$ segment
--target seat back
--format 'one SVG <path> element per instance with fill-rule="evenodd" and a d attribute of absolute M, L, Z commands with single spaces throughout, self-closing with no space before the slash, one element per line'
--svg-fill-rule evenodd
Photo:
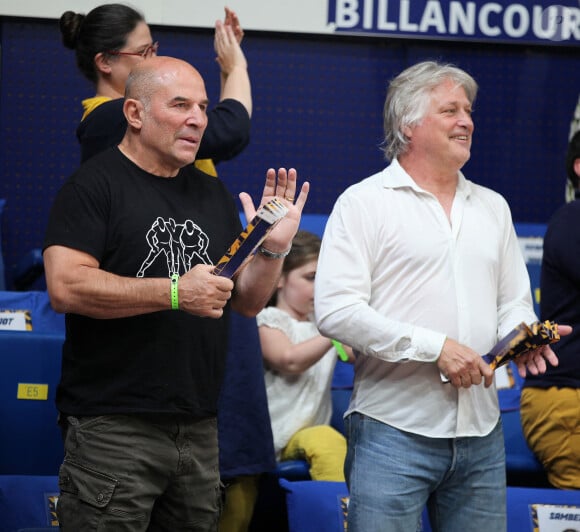
<path fill-rule="evenodd" d="M 3 254 L 2 249 L 2 225 L 3 211 L 6 201 L 5 199 L 0 198 L 0 290 L 5 290 L 6 288 L 5 270 Z"/>
<path fill-rule="evenodd" d="M 285 493 L 288 519 L 288 532 L 344 532 L 346 528 L 346 521 L 348 512 L 349 492 L 345 482 L 314 481 L 307 481 L 289 482 L 284 479 L 280 479 L 280 485 Z M 421 518 L 420 532 L 432 532 L 426 509 L 424 509 Z"/>
<path fill-rule="evenodd" d="M 60 367 L 63 336 L 28 332 L 16 332 L 0 331 L 0 355 L 2 363 L 0 374 L 0 417 L 3 423 L 2 450 L 0 454 L 0 475 L 57 475 L 63 456 L 63 445 L 57 422 L 57 410 L 55 404 L 55 394 L 60 375 Z"/>
<path fill-rule="evenodd" d="M 344 420 L 343 418 L 344 414 L 348 407 L 352 393 L 352 388 L 334 388 L 331 390 L 332 400 L 332 415 L 330 425 L 343 435 L 345 434 Z"/>
<path fill-rule="evenodd" d="M 15 475 L 0 475 L 0 500 L 1 530 L 8 532 L 14 532 L 24 530 L 58 530 L 58 521 L 56 515 L 56 508 L 59 490 L 57 476 Z"/>
<path fill-rule="evenodd" d="M 580 490 L 567 490 L 521 487 L 507 487 L 507 532 L 531 532 L 547 530 L 556 530 L 561 531 L 578 529 L 577 523 L 580 518 Z M 553 504 L 554 508 L 547 508 Z"/>

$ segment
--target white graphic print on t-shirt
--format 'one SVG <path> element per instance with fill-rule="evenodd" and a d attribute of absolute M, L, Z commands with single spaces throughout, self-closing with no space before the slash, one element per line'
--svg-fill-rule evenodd
<path fill-rule="evenodd" d="M 177 224 L 173 218 L 165 219 L 158 217 L 152 225 L 146 236 L 150 249 L 138 272 L 136 277 L 144 277 L 144 273 L 157 259 L 166 260 L 169 275 L 185 273 L 191 269 L 192 260 L 195 256 L 205 264 L 213 264 L 207 253 L 209 238 L 193 221 L 188 219 L 182 224 Z"/>

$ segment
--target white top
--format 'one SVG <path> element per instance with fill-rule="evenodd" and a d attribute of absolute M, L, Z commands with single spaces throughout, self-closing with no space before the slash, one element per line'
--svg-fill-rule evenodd
<path fill-rule="evenodd" d="M 264 368 L 266 389 L 276 454 L 279 460 L 281 452 L 295 433 L 302 428 L 318 425 L 329 424 L 332 412 L 331 387 L 332 378 L 337 356 L 335 349 L 331 348 L 319 361 L 300 375 L 283 375 L 267 367 Z M 258 314 L 257 319 L 258 326 L 266 326 L 280 330 L 287 335 L 293 344 L 300 343 L 320 334 L 312 321 L 297 321 L 284 311 L 275 307 L 267 307 Z"/>
<path fill-rule="evenodd" d="M 487 435 L 497 423 L 499 410 L 495 384 L 486 390 L 483 385 L 458 389 L 442 382 L 436 362 L 447 336 L 484 355 L 519 322 L 535 321 L 528 273 L 522 256 L 506 201 L 496 192 L 466 180 L 461 172 L 451 212 L 451 224 L 436 197 L 420 188 L 395 160 L 386 169 L 350 187 L 339 197 L 326 226 L 315 281 L 315 315 L 321 333 L 353 347 L 356 353 L 354 390 L 347 414 L 356 411 L 403 430 L 431 437 L 449 437 Z"/>

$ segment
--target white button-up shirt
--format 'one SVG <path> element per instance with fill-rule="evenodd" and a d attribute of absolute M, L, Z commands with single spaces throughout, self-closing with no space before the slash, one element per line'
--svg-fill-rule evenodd
<path fill-rule="evenodd" d="M 348 188 L 338 199 L 325 229 L 315 282 L 315 316 L 321 333 L 353 347 L 357 354 L 354 389 L 348 413 L 357 411 L 402 430 L 430 437 L 478 436 L 488 434 L 498 422 L 499 410 L 495 385 L 487 389 L 482 385 L 458 389 L 442 381 L 436 362 L 447 336 L 482 354 L 488 353 L 495 343 L 519 323 L 535 321 L 528 273 L 520 250 L 507 203 L 498 193 L 468 181 L 460 172 L 450 222 L 436 197 L 418 186 L 395 159 L 386 169 Z"/>

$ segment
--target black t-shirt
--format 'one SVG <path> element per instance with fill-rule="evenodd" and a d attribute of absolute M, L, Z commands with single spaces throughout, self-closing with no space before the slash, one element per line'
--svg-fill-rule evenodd
<path fill-rule="evenodd" d="M 97 259 L 102 270 L 129 277 L 169 277 L 174 271 L 182 275 L 198 263 L 216 263 L 242 229 L 234 200 L 222 182 L 188 165 L 174 178 L 157 177 L 140 169 L 114 147 L 88 160 L 63 186 L 56 198 L 49 219 L 44 246 L 60 245 L 86 252 Z M 95 319 L 75 314 L 66 314 L 66 338 L 63 350 L 62 374 L 56 400 L 59 411 L 75 415 L 97 415 L 115 413 L 179 413 L 201 418 L 215 415 L 218 393 L 224 369 L 227 333 L 227 314 L 220 320 L 196 317 L 181 311 L 170 310 L 121 319 Z"/>
<path fill-rule="evenodd" d="M 248 145 L 250 137 L 250 118 L 246 109 L 239 101 L 232 99 L 225 99 L 212 108 L 208 110 L 208 124 L 203 136 L 196 159 L 212 159 L 214 163 L 231 159 L 237 155 Z M 121 141 L 127 129 L 127 124 L 123 111 L 124 98 L 119 98 L 105 102 L 97 107 L 79 124 L 76 134 L 81 146 L 81 162 L 85 162 L 90 158 L 108 148 L 117 146 Z"/>

